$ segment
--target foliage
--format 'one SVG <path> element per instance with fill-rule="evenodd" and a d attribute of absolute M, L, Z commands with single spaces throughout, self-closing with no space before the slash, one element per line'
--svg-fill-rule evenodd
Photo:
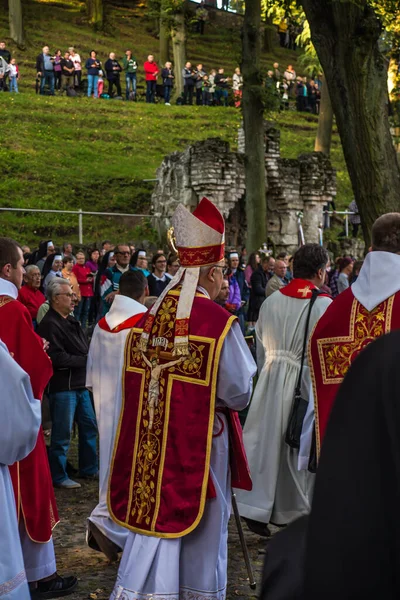
<path fill-rule="evenodd" d="M 183 151 L 186 146 L 198 140 L 219 136 L 236 148 L 237 130 L 241 120 L 241 112 L 232 108 L 184 107 L 110 101 L 36 96 L 34 91 L 35 71 L 35 58 L 44 43 L 48 43 L 51 49 L 64 49 L 73 44 L 84 58 L 94 47 L 103 61 L 112 49 L 119 59 L 130 45 L 141 67 L 148 54 L 154 51 L 156 40 L 146 31 L 144 10 L 108 6 L 109 34 L 96 34 L 85 22 L 81 5 L 74 0 L 63 0 L 63 4 L 28 1 L 24 5 L 27 45 L 26 51 L 21 52 L 7 39 L 7 45 L 16 57 L 21 72 L 20 95 L 0 94 L 0 110 L 2 117 L 2 132 L 0 136 L 0 206 L 6 206 L 133 213 L 148 213 L 153 183 L 142 180 L 154 178 L 164 156 L 176 150 Z M 25 243 L 34 243 L 51 233 L 58 241 L 67 238 L 77 242 L 77 216 L 0 212 L 1 233 L 16 237 Z M 208 21 L 205 36 L 193 36 L 188 41 L 188 58 L 192 63 L 203 62 L 207 70 L 222 65 L 230 75 L 238 64 L 236 51 L 240 46 L 239 33 Z M 289 112 L 272 115 L 281 127 L 282 156 L 292 158 L 313 150 L 317 121 L 314 116 Z M 143 235 L 150 236 L 149 232 L 134 228 L 144 226 L 141 221 L 128 218 L 83 216 L 84 242 L 107 237 L 124 240 Z M 351 198 L 351 190 L 337 133 L 333 138 L 332 159 L 338 170 L 338 206 L 347 206 Z M 281 65 L 292 63 L 297 71 L 297 53 L 276 46 L 272 54 L 262 54 L 262 68 L 266 71 L 276 59 Z M 0 12 L 0 37 L 7 38 L 8 25 L 7 14 Z M 143 71 L 140 67 L 138 76 L 139 94 L 144 92 Z"/>

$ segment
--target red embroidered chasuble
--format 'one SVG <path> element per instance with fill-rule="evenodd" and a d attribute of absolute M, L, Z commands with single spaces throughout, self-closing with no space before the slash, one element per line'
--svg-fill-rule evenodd
<path fill-rule="evenodd" d="M 110 473 L 108 505 L 113 520 L 132 531 L 157 537 L 171 538 L 184 536 L 196 528 L 203 514 L 207 493 L 215 409 L 218 366 L 223 343 L 235 317 L 201 294 L 196 294 L 190 318 L 190 356 L 180 358 L 172 355 L 175 321 L 179 291 L 173 289 L 164 299 L 153 323 L 146 354 L 142 354 L 139 343 L 146 315 L 128 337 L 125 349 L 123 404 Z M 239 465 L 242 481 L 247 478 Z M 233 427 L 231 437 L 237 436 L 237 429 Z"/>
<path fill-rule="evenodd" d="M 12 480 L 19 519 L 22 514 L 28 535 L 34 542 L 44 543 L 50 540 L 52 533 L 52 529 L 59 521 L 43 433 L 40 427 L 36 446 L 25 459 L 9 467 Z M 0 337 L 16 361 L 30 376 L 34 397 L 41 400 L 46 386 L 52 375 L 52 363 L 44 350 L 42 339 L 33 332 L 32 320 L 28 310 L 22 303 L 8 296 L 2 295 L 0 299 Z"/>
<path fill-rule="evenodd" d="M 319 453 L 331 410 L 340 385 L 345 375 L 356 357 L 370 342 L 392 330 L 400 328 L 400 291 L 384 301 L 371 311 L 363 307 L 353 295 L 350 287 L 335 299 L 317 323 L 312 334 L 309 349 L 309 362 L 314 394 L 317 449 Z"/>

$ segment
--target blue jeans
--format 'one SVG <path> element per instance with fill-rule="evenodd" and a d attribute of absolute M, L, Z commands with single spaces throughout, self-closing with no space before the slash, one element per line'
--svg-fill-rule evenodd
<path fill-rule="evenodd" d="M 172 88 L 172 86 L 169 86 L 165 85 L 164 88 L 164 97 L 165 103 L 170 103 L 170 99 Z"/>
<path fill-rule="evenodd" d="M 18 93 L 18 84 L 16 75 L 9 78 L 9 91 Z"/>
<path fill-rule="evenodd" d="M 209 91 L 205 90 L 203 90 L 202 93 L 202 102 L 203 106 L 207 106 L 211 105 L 211 94 Z"/>
<path fill-rule="evenodd" d="M 90 297 L 82 297 L 79 303 L 74 310 L 74 315 L 77 320 L 80 321 L 82 328 L 86 328 L 88 325 L 88 320 L 89 314 L 92 298 Z"/>
<path fill-rule="evenodd" d="M 71 433 L 75 416 L 78 427 L 79 439 L 79 471 L 82 476 L 95 475 L 98 471 L 97 446 L 97 427 L 95 414 L 88 390 L 84 389 L 69 391 L 49 393 L 49 400 L 52 423 L 51 443 L 49 450 L 49 460 L 53 483 L 58 484 L 69 478 L 66 471 L 67 461 L 67 455 L 70 443 Z"/>
<path fill-rule="evenodd" d="M 46 84 L 49 86 L 51 95 L 54 95 L 54 90 L 55 82 L 54 71 L 44 71 L 41 78 L 40 87 L 40 94 L 44 94 L 44 88 Z"/>
<path fill-rule="evenodd" d="M 127 73 L 125 74 L 126 78 L 126 99 L 129 100 L 129 94 L 131 90 L 131 88 L 136 98 L 136 87 L 137 83 L 136 78 L 136 73 Z"/>
<path fill-rule="evenodd" d="M 146 102 L 149 103 L 154 103 L 155 101 L 156 85 L 156 81 L 146 81 Z"/>
<path fill-rule="evenodd" d="M 93 91 L 94 97 L 97 98 L 98 96 L 98 75 L 92 75 L 88 74 L 87 79 L 88 77 L 88 97 L 91 97 Z"/>
<path fill-rule="evenodd" d="M 228 107 L 228 89 L 224 88 L 217 88 L 216 91 L 216 97 L 218 104 L 223 104 Z M 223 98 L 223 103 L 222 101 Z"/>

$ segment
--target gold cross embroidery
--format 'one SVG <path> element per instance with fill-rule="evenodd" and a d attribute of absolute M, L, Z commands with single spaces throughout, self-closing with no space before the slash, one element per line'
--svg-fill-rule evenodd
<path fill-rule="evenodd" d="M 311 289 L 310 286 L 306 286 L 306 287 L 302 289 L 298 289 L 298 293 L 301 293 L 303 298 L 306 298 Z"/>

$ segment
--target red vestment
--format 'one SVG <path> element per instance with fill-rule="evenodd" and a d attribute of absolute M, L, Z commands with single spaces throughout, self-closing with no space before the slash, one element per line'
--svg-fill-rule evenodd
<path fill-rule="evenodd" d="M 26 458 L 10 467 L 10 471 L 15 495 L 18 517 L 23 516 L 27 533 L 34 542 L 43 543 L 50 541 L 53 526 L 59 521 L 43 433 L 40 427 L 36 446 Z M 44 350 L 41 338 L 34 333 L 31 318 L 27 308 L 21 303 L 8 296 L 2 295 L 0 299 L 0 337 L 16 361 L 30 376 L 34 397 L 41 400 L 46 386 L 52 375 L 52 363 Z"/>
<path fill-rule="evenodd" d="M 27 307 L 32 319 L 36 319 L 38 311 L 40 307 L 46 300 L 45 296 L 43 294 L 39 289 L 35 289 L 26 285 L 19 290 L 18 296 L 18 300 Z"/>
<path fill-rule="evenodd" d="M 335 298 L 317 323 L 312 334 L 309 349 L 309 362 L 314 394 L 316 435 L 318 454 L 326 428 L 331 410 L 340 385 L 351 364 L 365 346 L 377 338 L 395 329 L 400 328 L 400 291 L 381 303 L 369 312 L 354 296 L 350 287 Z"/>
<path fill-rule="evenodd" d="M 157 537 L 172 538 L 184 536 L 194 530 L 200 522 L 207 497 L 215 410 L 218 367 L 223 343 L 235 317 L 200 293 L 195 296 L 190 316 L 190 354 L 181 359 L 172 355 L 176 314 L 179 290 L 172 290 L 165 297 L 154 319 L 148 343 L 148 349 L 144 356 L 140 348 L 140 339 L 148 314 L 144 316 L 128 337 L 125 349 L 123 403 L 110 472 L 108 506 L 113 520 L 132 531 Z M 236 451 L 231 484 L 251 490 L 251 483 L 237 419 L 232 418 L 230 432 Z M 174 362 L 159 373 L 157 399 L 152 417 L 150 385 L 152 370 Z"/>
<path fill-rule="evenodd" d="M 129 329 L 134 327 L 140 320 L 145 313 L 145 308 L 144 312 L 133 316 L 129 318 L 115 327 L 115 328 L 111 330 L 107 322 L 106 317 L 103 317 L 98 323 L 99 327 L 103 330 L 112 333 L 117 333 L 123 330 Z"/>

